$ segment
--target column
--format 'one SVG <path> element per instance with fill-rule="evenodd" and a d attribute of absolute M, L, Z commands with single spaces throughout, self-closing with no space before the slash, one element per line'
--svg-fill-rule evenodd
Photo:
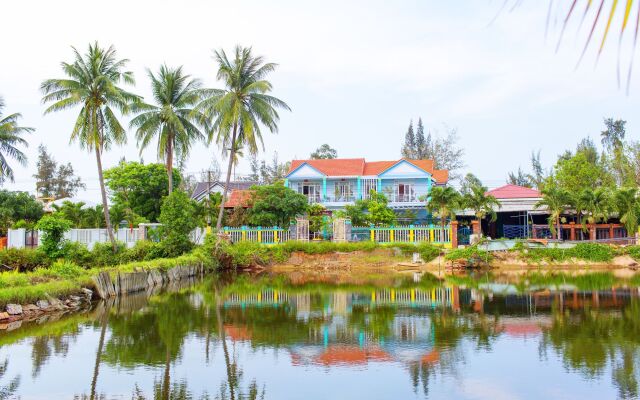
<path fill-rule="evenodd" d="M 288 182 L 289 184 L 288 178 L 285 178 L 284 181 L 284 185 L 285 187 L 289 187 L 289 186 Z"/>
<path fill-rule="evenodd" d="M 382 191 L 382 182 L 381 178 L 378 178 L 377 181 L 377 187 L 376 191 L 379 193 L 383 192 Z"/>
<path fill-rule="evenodd" d="M 570 239 L 571 241 L 575 241 L 576 240 L 575 223 L 576 222 L 572 222 L 574 221 L 570 222 Z"/>
<path fill-rule="evenodd" d="M 361 181 L 361 177 L 359 175 L 357 178 L 357 191 L 356 200 L 361 199 L 362 199 Z"/>
<path fill-rule="evenodd" d="M 327 196 L 327 186 L 326 177 L 323 177 L 322 184 L 322 197 L 321 202 L 324 202 Z"/>
<path fill-rule="evenodd" d="M 451 221 L 450 225 L 451 227 L 451 244 L 454 249 L 458 247 L 458 221 Z"/>

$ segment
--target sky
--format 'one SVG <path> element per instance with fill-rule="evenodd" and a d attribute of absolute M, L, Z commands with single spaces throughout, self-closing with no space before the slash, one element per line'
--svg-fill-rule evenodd
<path fill-rule="evenodd" d="M 291 112 L 282 111 L 277 135 L 265 134 L 263 158 L 270 159 L 275 151 L 281 161 L 306 157 L 324 142 L 337 149 L 340 158 L 363 157 L 369 160 L 397 159 L 409 121 L 422 118 L 426 128 L 434 133 L 456 129 L 465 154 L 465 172 L 472 172 L 491 188 L 504 184 L 508 173 L 521 166 L 528 170 L 531 151 L 541 151 L 543 164 L 550 168 L 558 155 L 588 135 L 598 142 L 605 116 L 627 120 L 628 138 L 639 138 L 640 71 L 633 76 L 628 96 L 617 84 L 618 44 L 617 24 L 596 64 L 601 27 L 581 64 L 575 67 L 586 38 L 588 25 L 579 26 L 579 17 L 572 20 L 556 53 L 560 27 L 570 1 L 557 2 L 547 25 L 547 2 L 526 0 L 516 7 L 503 7 L 503 0 L 327 1 L 322 2 L 245 0 L 228 2 L 185 0 L 179 2 L 159 0 L 93 2 L 68 0 L 62 2 L 21 0 L 3 3 L 0 35 L 3 39 L 0 66 L 0 94 L 6 102 L 4 113 L 22 112 L 22 125 L 37 129 L 29 136 L 28 167 L 13 164 L 17 182 L 4 184 L 5 189 L 35 191 L 35 167 L 38 144 L 44 144 L 58 162 L 70 162 L 88 188 L 77 197 L 98 202 L 99 190 L 95 157 L 68 140 L 78 109 L 44 116 L 39 87 L 43 79 L 63 77 L 59 63 L 72 60 L 72 45 L 84 52 L 89 42 L 115 46 L 120 58 L 127 58 L 137 81 L 133 91 L 149 99 L 150 93 L 146 69 L 157 70 L 160 65 L 182 66 L 187 73 L 202 80 L 205 87 L 219 87 L 213 55 L 215 48 L 231 51 L 236 44 L 253 47 L 253 51 L 280 65 L 270 78 L 274 86 L 273 94 L 290 104 Z M 155 146 L 151 146 L 140 155 L 132 131 L 127 145 L 115 147 L 103 157 L 105 169 L 122 159 L 156 161 Z M 215 157 L 224 165 L 218 147 L 196 144 L 188 160 L 185 171 L 194 173 L 207 168 Z M 630 34 L 623 39 L 620 65 L 624 76 L 629 65 Z M 237 168 L 237 175 L 250 172 L 246 159 Z"/>

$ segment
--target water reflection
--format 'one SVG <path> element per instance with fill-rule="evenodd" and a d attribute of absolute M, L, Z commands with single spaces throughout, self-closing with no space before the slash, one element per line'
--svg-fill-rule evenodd
<path fill-rule="evenodd" d="M 11 356 L 12 364 L 0 364 L 0 397 L 47 398 L 107 399 L 116 398 L 151 399 L 229 399 L 286 398 L 324 398 L 331 393 L 345 398 L 346 387 L 326 385 L 347 375 L 361 397 L 382 398 L 421 397 L 469 397 L 470 382 L 498 380 L 498 390 L 510 390 L 521 398 L 564 397 L 542 392 L 543 387 L 525 375 L 512 388 L 499 369 L 535 347 L 537 358 L 514 360 L 526 371 L 557 370 L 545 385 L 578 394 L 582 389 L 576 382 L 593 382 L 604 396 L 633 399 L 639 396 L 640 303 L 638 289 L 617 284 L 603 291 L 573 285 L 535 281 L 535 286 L 498 279 L 463 277 L 442 282 L 430 276 L 378 275 L 351 276 L 290 275 L 221 277 L 200 282 L 187 282 L 160 292 L 144 293 L 97 304 L 91 311 L 42 324 L 25 324 L 21 329 L 0 334 L 0 358 Z M 380 372 L 390 390 L 382 393 L 377 385 Z M 66 385 L 57 385 L 51 381 L 66 376 L 74 376 Z M 19 385 L 21 375 L 32 378 L 27 384 Z M 287 376 L 296 376 L 306 383 L 288 380 Z M 63 373 L 55 368 L 61 365 L 68 369 Z"/>

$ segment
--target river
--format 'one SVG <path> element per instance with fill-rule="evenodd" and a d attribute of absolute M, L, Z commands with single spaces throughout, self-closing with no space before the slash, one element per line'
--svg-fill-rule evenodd
<path fill-rule="evenodd" d="M 486 274 L 457 276 L 442 282 L 427 274 L 369 271 L 357 273 L 303 272 L 209 277 L 199 281 L 182 282 L 180 286 L 97 303 L 89 310 L 71 315 L 53 316 L 0 333 L 0 399 L 333 399 L 637 399 L 640 395 L 640 289 L 600 275 L 591 278 L 533 277 L 515 282 Z"/>

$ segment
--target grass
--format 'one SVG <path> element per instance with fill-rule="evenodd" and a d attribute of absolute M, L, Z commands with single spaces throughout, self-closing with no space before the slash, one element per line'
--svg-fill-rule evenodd
<path fill-rule="evenodd" d="M 614 249 L 608 245 L 593 243 L 580 243 L 571 248 L 545 248 L 519 249 L 518 252 L 521 259 L 531 262 L 565 262 L 573 260 L 578 260 L 602 263 L 611 262 L 615 255 Z"/>
<path fill-rule="evenodd" d="M 469 247 L 450 250 L 445 256 L 445 260 L 449 261 L 468 260 L 476 260 L 484 262 L 492 262 L 493 257 L 490 253 L 484 250 L 478 248 L 478 246 L 469 246 Z"/>

